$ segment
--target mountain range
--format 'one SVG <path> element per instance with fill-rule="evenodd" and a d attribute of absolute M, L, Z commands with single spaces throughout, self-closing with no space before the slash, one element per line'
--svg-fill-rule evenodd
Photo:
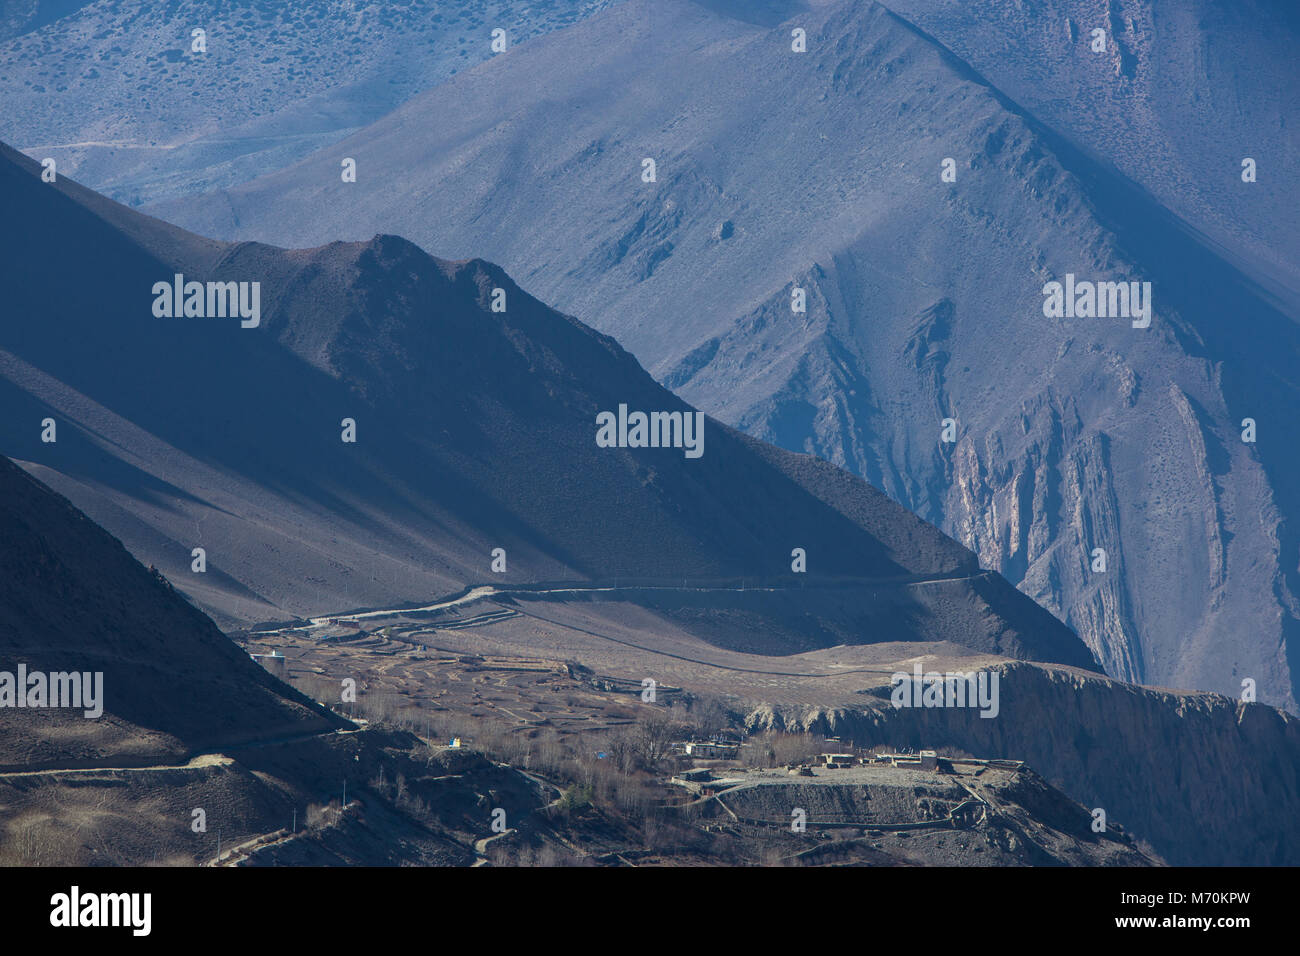
<path fill-rule="evenodd" d="M 0 367 L 0 863 L 213 862 L 212 839 L 190 823 L 202 808 L 216 828 L 217 862 L 485 864 L 485 807 L 506 806 L 519 843 L 607 863 L 655 843 L 626 791 L 591 816 L 530 768 L 574 733 L 591 782 L 626 725 L 665 713 L 722 716 L 751 743 L 792 732 L 855 746 L 992 757 L 985 799 L 949 779 L 852 797 L 899 805 L 928 827 L 968 793 L 983 805 L 978 830 L 860 847 L 870 861 L 1047 863 L 1292 864 L 1300 841 L 1300 732 L 1294 715 L 1297 600 L 1296 379 L 1295 223 L 1286 215 L 1287 111 L 1277 82 L 1291 16 L 1133 1 L 947 4 L 941 0 L 642 0 L 473 7 L 176 3 L 154 16 L 146 5 L 29 2 L 0 9 L 0 60 L 21 107 L 0 130 L 61 130 L 58 178 L 43 177 L 41 149 L 0 147 L 0 253 L 6 264 Z M 915 668 L 1001 677 L 991 710 L 890 706 L 892 675 Z M 9 705 L 6 671 L 103 673 L 102 716 Z M 707 826 L 666 858 L 717 862 L 719 847 L 766 859 L 754 833 L 712 843 Z M 746 817 L 779 819 L 805 783 L 776 769 L 777 789 L 749 793 Z M 1088 317 L 1074 289 L 1125 282 L 1122 314 Z M 367 730 L 328 709 L 346 676 L 360 681 Z M 209 17 L 214 76 L 184 51 L 187 21 Z M 288 651 L 298 692 L 249 659 L 250 645 Z M 87 61 L 56 43 L 86 43 L 121 75 L 70 79 Z M 1179 126 L 1176 65 L 1191 62 L 1197 97 Z M 1236 143 L 1257 134 L 1258 183 L 1240 179 Z M 134 70 L 162 70 L 155 115 Z M 510 50 L 488 57 L 487 34 L 502 21 Z M 431 721 L 476 746 L 438 745 Z M 323 812 L 341 782 L 355 801 Z M 1095 807 L 1123 826 L 1099 836 Z M 1070 305 L 1049 315 L 1054 281 Z"/>
<path fill-rule="evenodd" d="M 1030 760 L 1054 786 L 1103 808 L 1172 863 L 1286 863 L 1300 794 L 1295 719 L 1272 708 L 1205 694 L 1172 694 L 1104 679 L 1079 638 L 961 547 L 859 479 L 815 457 L 779 450 L 705 418 L 703 455 L 690 459 L 683 448 L 602 448 L 596 441 L 598 413 L 615 407 L 690 412 L 613 341 L 531 298 L 488 262 L 438 260 L 395 236 L 298 251 L 206 240 L 115 204 L 65 179 L 45 184 L 37 164 L 8 149 L 0 157 L 0 189 L 14 214 L 1 242 L 18 282 L 0 344 L 5 450 L 29 473 L 5 465 L 1 527 L 12 586 L 0 592 L 12 656 L 33 668 L 104 669 L 107 722 L 49 723 L 49 711 L 25 711 L 38 733 L 6 721 L 0 805 L 23 860 L 204 861 L 215 851 L 189 828 L 191 808 L 216 808 L 243 856 L 314 862 L 469 862 L 483 786 L 508 794 L 512 813 L 527 814 L 546 801 L 524 775 L 480 761 L 468 774 L 412 762 L 413 739 L 354 732 L 254 667 L 182 594 L 236 626 L 262 617 L 321 616 L 286 626 L 323 650 L 338 644 L 325 616 L 445 595 L 444 609 L 497 593 L 499 611 L 460 622 L 432 614 L 438 644 L 464 633 L 477 656 L 515 640 L 529 655 L 554 654 L 613 693 L 648 670 L 696 692 L 723 692 L 745 711 L 748 728 L 832 733 L 858 744 L 941 746 Z M 890 672 L 919 666 L 999 671 L 1004 677 L 996 720 L 962 708 L 895 710 L 879 698 Z M 256 327 L 240 317 L 160 317 L 179 270 L 187 281 L 262 282 Z M 283 817 L 349 778 L 368 782 L 365 819 L 288 841 Z M 403 817 L 374 785 L 401 771 L 437 812 L 434 830 Z M 1069 804 L 1050 794 L 1005 818 L 1029 827 L 1048 803 L 1084 832 Z M 70 496 L 156 570 L 152 572 L 33 475 Z M 408 645 L 384 665 L 413 677 L 421 647 Z M 95 812 L 95 842 L 77 841 L 75 820 Z M 430 611 L 397 607 L 377 617 L 428 621 Z M 803 548 L 808 571 L 790 567 L 793 548 Z M 343 418 L 354 420 L 356 442 L 343 442 Z M 499 547 L 507 569 L 491 570 Z"/>
<path fill-rule="evenodd" d="M 949 639 L 966 646 L 1090 667 L 1093 658 L 1074 635 L 956 544 L 872 487 L 824 461 L 775 449 L 704 417 L 699 458 L 684 448 L 601 448 L 598 416 L 624 409 L 696 416 L 611 339 L 543 306 L 486 261 L 440 261 L 395 236 L 293 252 L 255 243 L 213 243 L 109 202 L 65 179 L 45 184 L 35 163 L 8 149 L 0 166 L 0 180 L 11 209 L 0 247 L 24 281 L 9 300 L 17 320 L 0 329 L 0 389 L 6 410 L 0 447 L 100 522 L 221 621 L 243 624 L 421 602 L 476 583 L 637 580 L 688 588 L 720 580 L 769 584 L 813 620 L 824 614 L 821 640 L 831 643 Z M 259 283 L 261 312 L 255 328 L 239 318 L 158 317 L 155 284 L 169 305 L 178 273 L 188 282 Z M 25 239 L 37 226 L 61 237 L 57 258 Z M 794 568 L 801 548 L 808 571 Z"/>
<path fill-rule="evenodd" d="M 1295 458 L 1297 311 L 1285 267 L 1296 251 L 1284 176 L 1243 183 L 1236 160 L 1210 179 L 1203 164 L 1232 150 L 1247 128 L 1261 167 L 1284 170 L 1293 159 L 1266 120 L 1285 105 L 1270 96 L 1242 108 L 1226 141 L 1197 152 L 1219 99 L 1196 107 L 1196 124 L 1147 134 L 1152 156 L 1176 150 L 1203 187 L 1167 209 L 1125 142 L 1131 100 L 1175 123 L 1166 52 L 1134 38 L 1141 21 L 1114 14 L 1120 51 L 1091 55 L 1084 16 L 1034 55 L 1064 78 L 1087 62 L 1080 84 L 1120 83 L 1095 135 L 1071 126 L 1087 150 L 1020 104 L 928 33 L 879 3 L 841 0 L 769 5 L 758 18 L 733 5 L 633 0 L 531 42 L 431 89 L 336 146 L 244 185 L 158 204 L 151 211 L 207 235 L 301 245 L 394 231 L 444 255 L 482 255 L 500 263 L 534 294 L 619 340 L 664 384 L 711 415 L 751 435 L 846 467 L 951 535 L 1079 633 L 1109 673 L 1125 679 L 1238 693 L 1248 677 L 1264 699 L 1294 708 L 1298 617 Z M 1130 314 L 1098 318 L 1046 315 L 1045 289 L 1077 279 L 1150 289 L 1150 327 Z M 1202 29 L 1216 57 L 1242 54 L 1244 14 L 1207 20 L 1130 3 L 1185 38 Z M 1056 106 L 1044 115 L 1068 126 L 1068 97 L 1016 70 L 1020 57 L 994 71 Z M 1248 72 L 1252 88 L 1284 82 L 1273 53 Z M 340 157 L 356 159 L 357 182 L 340 181 Z M 1046 32 L 1050 10 L 1015 20 Z M 935 31 L 944 8 L 915 3 Z M 794 29 L 805 31 L 807 52 L 792 50 Z M 973 40 L 1008 26 L 992 17 Z M 1206 75 L 1218 58 L 1193 59 Z"/>

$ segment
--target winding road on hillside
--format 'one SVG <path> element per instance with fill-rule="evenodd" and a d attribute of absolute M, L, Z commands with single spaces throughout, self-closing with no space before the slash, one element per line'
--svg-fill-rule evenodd
<path fill-rule="evenodd" d="M 354 622 L 435 612 L 495 597 L 576 594 L 605 594 L 623 592 L 662 591 L 688 593 L 733 593 L 749 591 L 764 593 L 775 593 L 783 591 L 797 592 L 809 589 L 802 586 L 746 586 L 718 587 L 664 584 L 613 585 L 596 583 L 573 582 L 569 584 L 533 586 L 527 585 L 474 585 L 455 595 L 425 606 L 379 609 L 313 617 L 307 624 L 292 628 L 274 628 L 278 630 L 303 630 L 324 627 L 337 622 Z M 853 579 L 837 579 L 834 586 L 839 589 L 857 585 L 864 589 L 899 586 L 908 587 L 964 582 L 992 576 L 994 572 L 981 569 L 976 573 L 933 576 L 920 575 Z"/>
<path fill-rule="evenodd" d="M 518 585 L 473 585 L 461 592 L 425 606 L 369 610 L 311 618 L 306 624 L 270 629 L 266 632 L 308 631 L 346 622 L 355 623 L 431 613 L 484 601 L 498 608 L 507 609 L 492 598 L 604 594 L 656 591 L 691 593 L 739 592 L 750 591 L 769 593 L 806 590 L 800 586 L 715 587 L 682 585 L 613 585 L 598 583 L 576 583 L 538 586 Z M 555 627 L 560 627 L 623 646 L 696 665 L 734 672 L 774 677 L 826 678 L 858 674 L 893 674 L 897 668 L 863 667 L 839 670 L 829 673 L 818 673 L 750 668 L 683 655 L 617 638 L 516 607 L 508 608 L 515 613 Z M 982 570 L 975 573 L 938 576 L 901 576 L 885 578 L 865 578 L 854 581 L 837 580 L 835 587 L 857 586 L 862 588 L 913 587 L 964 582 L 992 576 L 993 572 Z M 496 623 L 488 615 L 483 623 Z"/>

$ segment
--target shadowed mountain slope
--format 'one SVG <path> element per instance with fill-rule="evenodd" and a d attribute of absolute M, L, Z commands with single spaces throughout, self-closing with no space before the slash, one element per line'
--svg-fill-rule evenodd
<path fill-rule="evenodd" d="M 1300 330 L 1288 300 L 1238 268 L 1139 186 L 1042 125 L 945 48 L 882 6 L 861 0 L 790 3 L 784 24 L 731 16 L 725 5 L 634 0 L 484 64 L 417 98 L 352 138 L 295 166 L 196 202 L 158 206 L 165 217 L 211 235 L 298 244 L 395 231 L 431 249 L 490 256 L 546 301 L 617 337 L 664 383 L 690 402 L 751 435 L 843 465 L 941 528 L 1080 633 L 1109 673 L 1126 679 L 1239 694 L 1245 677 L 1257 682 L 1261 699 L 1294 708 L 1300 625 L 1300 497 L 1294 481 L 1300 424 L 1287 410 L 1300 404 L 1294 373 Z M 1043 286 L 1070 275 L 1089 281 L 1151 283 L 1151 327 L 1134 329 L 1131 317 L 1045 318 Z M 341 184 L 338 156 L 354 156 L 366 176 Z M 807 53 L 791 52 L 794 27 L 807 31 Z M 956 442 L 941 442 L 942 420 L 954 420 Z M 807 312 L 792 312 L 793 290 L 806 292 Z M 656 160 L 656 181 L 642 181 L 643 159 Z M 1257 442 L 1241 440 L 1247 417 L 1259 427 Z M 952 159 L 956 182 L 941 180 L 944 159 Z"/>
<path fill-rule="evenodd" d="M 51 685 L 43 708 L 15 707 L 12 697 L 0 712 L 0 769 L 7 771 L 99 765 L 135 766 L 170 762 L 202 749 L 326 731 L 343 723 L 265 672 L 163 579 L 140 565 L 113 537 L 7 459 L 0 458 L 0 669 L 13 676 L 22 663 L 29 674 L 102 672 L 101 716 L 85 717 L 86 707 L 56 707 Z M 16 688 L 26 701 L 33 702 L 28 686 Z"/>
<path fill-rule="evenodd" d="M 12 212 L 0 246 L 22 280 L 10 298 L 16 320 L 0 329 L 3 450 L 72 499 L 216 615 L 241 622 L 423 601 L 480 581 L 651 579 L 660 583 L 767 582 L 797 605 L 803 584 L 815 605 L 823 587 L 835 589 L 832 614 L 853 642 L 947 639 L 997 653 L 1093 666 L 1079 639 L 997 576 L 980 570 L 975 556 L 865 483 L 825 462 L 774 448 L 707 420 L 701 458 L 688 458 L 683 448 L 600 448 L 596 442 L 596 415 L 605 410 L 691 411 L 654 381 L 613 340 L 543 306 L 485 261 L 444 262 L 393 236 L 302 251 L 209 242 L 110 203 L 63 179 L 46 185 L 34 163 L 8 150 L 0 164 L 0 187 Z M 244 329 L 238 318 L 158 318 L 153 313 L 153 285 L 180 272 L 188 279 L 260 283 L 261 323 Z M 33 234 L 58 236 L 58 257 L 30 239 Z M 807 552 L 808 574 L 790 573 L 794 549 Z M 505 549 L 506 573 L 491 573 L 495 548 Z M 868 614 L 877 593 L 890 609 L 885 619 Z M 195 548 L 204 548 L 206 571 L 191 571 Z M 57 442 L 41 441 L 46 418 L 57 426 Z M 344 419 L 355 421 L 356 442 L 342 441 Z M 505 293 L 506 311 L 491 311 L 497 288 Z"/>

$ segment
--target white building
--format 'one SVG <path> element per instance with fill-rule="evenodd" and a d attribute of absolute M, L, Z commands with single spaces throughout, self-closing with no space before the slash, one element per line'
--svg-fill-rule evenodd
<path fill-rule="evenodd" d="M 734 759 L 738 751 L 738 746 L 711 742 L 687 742 L 684 746 L 686 755 L 699 759 Z"/>

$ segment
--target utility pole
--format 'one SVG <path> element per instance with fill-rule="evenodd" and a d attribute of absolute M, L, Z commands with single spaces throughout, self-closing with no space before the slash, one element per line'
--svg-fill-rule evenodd
<path fill-rule="evenodd" d="M 344 778 L 343 783 L 343 797 L 342 810 L 346 810 L 346 778 Z"/>
<path fill-rule="evenodd" d="M 293 809 L 293 816 L 292 833 L 296 836 L 296 805 Z"/>

